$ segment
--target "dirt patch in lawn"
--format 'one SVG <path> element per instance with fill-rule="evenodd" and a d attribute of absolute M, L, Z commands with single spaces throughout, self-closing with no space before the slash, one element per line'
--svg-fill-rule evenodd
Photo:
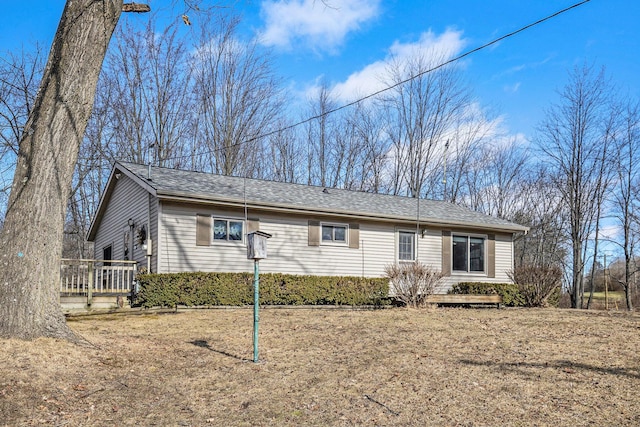
<path fill-rule="evenodd" d="M 32 341 L 0 340 L 0 425 L 58 425 L 81 426 L 146 425 L 197 426 L 348 425 L 485 426 L 508 425 L 593 425 L 640 426 L 640 317 L 636 314 L 556 310 L 436 309 L 418 310 L 396 309 L 370 311 L 283 309 L 261 310 L 259 363 L 253 363 L 251 309 L 215 310 L 130 316 L 113 315 L 79 318 L 70 322 L 71 328 L 93 344 L 88 348 L 48 338 Z"/>

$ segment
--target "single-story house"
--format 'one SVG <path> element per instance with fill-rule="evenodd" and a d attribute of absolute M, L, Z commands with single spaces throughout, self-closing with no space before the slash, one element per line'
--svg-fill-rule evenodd
<path fill-rule="evenodd" d="M 526 227 L 446 202 L 228 176 L 117 162 L 113 168 L 88 234 L 88 240 L 95 243 L 95 259 L 124 259 L 137 261 L 140 268 L 156 273 L 196 271 L 253 272 L 253 261 L 247 259 L 246 234 L 257 229 L 272 235 L 267 243 L 268 258 L 260 263 L 261 273 L 277 272 L 290 274 L 382 277 L 388 264 L 419 261 L 445 273 L 445 286 L 437 291 L 444 293 L 452 284 L 464 281 L 509 282 L 507 273 L 513 266 L 513 242 L 516 235 L 527 231 Z"/>

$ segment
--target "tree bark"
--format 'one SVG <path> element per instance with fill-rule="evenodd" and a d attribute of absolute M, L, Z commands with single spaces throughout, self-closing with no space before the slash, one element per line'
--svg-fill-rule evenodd
<path fill-rule="evenodd" d="M 20 142 L 18 158 L 5 221 L 0 237 L 2 252 L 0 256 L 0 336 L 27 339 L 43 336 L 72 339 L 74 335 L 67 326 L 59 304 L 59 274 L 66 206 L 71 188 L 73 172 L 79 149 L 93 105 L 96 86 L 107 47 L 122 10 L 122 0 L 67 0 L 52 46 L 36 100 Z"/>

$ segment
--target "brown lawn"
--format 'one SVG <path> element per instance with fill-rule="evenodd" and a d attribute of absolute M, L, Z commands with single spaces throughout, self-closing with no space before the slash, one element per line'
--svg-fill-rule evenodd
<path fill-rule="evenodd" d="M 492 309 L 358 310 L 262 309 L 260 327 L 260 363 L 252 363 L 252 311 L 248 309 L 218 309 L 163 314 L 91 316 L 70 320 L 71 327 L 93 345 L 88 348 L 50 339 L 32 341 L 0 340 L 0 425 L 120 426 L 127 425 L 194 426 L 366 425 L 467 426 L 640 426 L 640 316 L 636 314 L 558 310 Z"/>

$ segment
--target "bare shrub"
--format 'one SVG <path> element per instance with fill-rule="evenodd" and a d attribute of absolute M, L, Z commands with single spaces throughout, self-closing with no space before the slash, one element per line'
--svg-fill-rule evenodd
<path fill-rule="evenodd" d="M 526 264 L 516 268 L 508 273 L 510 279 L 516 283 L 523 299 L 525 307 L 544 307 L 548 305 L 548 300 L 559 288 L 561 284 L 562 274 L 562 270 L 556 266 L 542 266 Z"/>
<path fill-rule="evenodd" d="M 390 287 L 393 296 L 403 303 L 410 307 L 418 308 L 425 305 L 428 296 L 432 294 L 437 284 L 442 280 L 443 276 L 441 272 L 434 269 L 419 262 L 411 263 L 392 264 L 385 267 L 385 271 L 386 277 L 390 279 Z"/>

